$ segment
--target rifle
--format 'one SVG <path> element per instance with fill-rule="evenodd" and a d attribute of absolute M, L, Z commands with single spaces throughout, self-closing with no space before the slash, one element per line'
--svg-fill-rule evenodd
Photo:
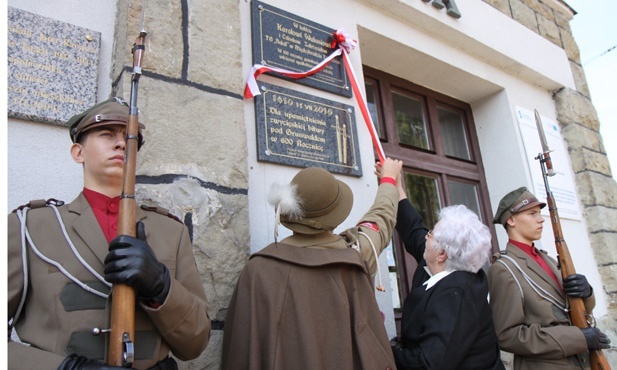
<path fill-rule="evenodd" d="M 137 107 L 138 87 L 141 74 L 141 67 L 144 51 L 145 38 L 147 34 L 144 28 L 146 0 L 144 0 L 142 6 L 142 19 L 141 30 L 132 49 L 133 59 L 133 69 L 131 83 L 129 114 L 126 131 L 125 152 L 122 192 L 119 204 L 118 235 L 136 236 L 136 208 L 135 191 L 137 152 L 139 148 L 139 111 Z M 111 309 L 111 329 L 109 334 L 108 363 L 117 366 L 131 367 L 134 360 L 134 348 L 135 306 L 136 297 L 134 288 L 125 284 L 114 284 Z"/>
<path fill-rule="evenodd" d="M 545 134 L 538 111 L 534 110 L 537 129 L 539 134 L 543 152 L 534 158 L 540 161 L 543 178 L 547 196 L 547 202 L 556 246 L 558 261 L 558 266 L 561 271 L 562 279 L 576 273 L 571 256 L 563 235 L 556 203 L 548 182 L 548 177 L 555 175 L 548 145 Z M 579 328 L 586 328 L 591 326 L 595 326 L 595 320 L 591 314 L 587 313 L 584 303 L 583 298 L 566 296 L 570 307 L 569 313 L 570 319 L 573 325 Z M 606 358 L 601 350 L 590 350 L 590 355 L 591 369 L 596 370 L 609 370 L 611 369 Z"/>

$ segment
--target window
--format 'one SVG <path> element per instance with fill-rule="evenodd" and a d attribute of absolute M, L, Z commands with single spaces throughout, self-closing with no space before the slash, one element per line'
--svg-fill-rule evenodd
<path fill-rule="evenodd" d="M 494 229 L 491 224 L 492 217 L 485 178 L 470 105 L 369 67 L 364 67 L 367 101 L 386 155 L 404 161 L 404 175 L 403 179 L 409 200 L 420 214 L 426 227 L 430 229 L 437 223 L 440 208 L 461 203 L 476 213 L 484 223 L 489 226 L 493 234 L 493 250 L 498 250 Z M 411 279 L 418 263 L 407 253 L 395 234 L 392 246 L 386 250 L 391 281 L 393 289 L 392 296 L 397 324 L 400 330 L 400 318 L 402 305 L 411 285 Z"/>

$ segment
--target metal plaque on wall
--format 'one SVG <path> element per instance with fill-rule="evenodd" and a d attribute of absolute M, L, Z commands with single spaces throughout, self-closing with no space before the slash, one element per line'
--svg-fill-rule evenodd
<path fill-rule="evenodd" d="M 352 106 L 333 101 L 270 84 L 259 82 L 261 94 L 255 97 L 255 105 L 257 132 L 257 148 L 259 161 L 302 167 L 321 167 L 331 172 L 360 177 L 362 174 L 354 110 Z"/>
<path fill-rule="evenodd" d="M 332 36 L 335 30 L 258 1 L 252 1 L 252 33 L 253 63 L 273 67 L 281 68 L 296 72 L 305 72 L 318 64 L 332 52 L 331 44 Z M 351 97 L 352 93 L 344 66 L 339 55 L 335 58 L 320 72 L 308 77 L 297 80 L 278 75 L 274 75 L 301 84 L 347 97 Z"/>
<path fill-rule="evenodd" d="M 64 125 L 71 116 L 88 108 L 96 103 L 100 40 L 101 36 L 99 32 L 48 18 L 12 7 L 8 7 L 8 26 L 7 57 L 8 61 L 7 96 L 8 116 L 33 121 Z"/>

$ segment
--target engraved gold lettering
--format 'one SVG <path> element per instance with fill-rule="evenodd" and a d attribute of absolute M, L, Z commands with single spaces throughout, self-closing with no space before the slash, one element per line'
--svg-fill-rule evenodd
<path fill-rule="evenodd" d="M 275 128 L 277 127 L 270 127 L 270 132 L 276 134 L 283 134 L 283 128 L 281 127 Z"/>
<path fill-rule="evenodd" d="M 63 44 L 63 46 L 75 49 L 82 51 L 91 53 L 95 53 L 95 48 L 89 45 L 83 45 L 75 43 L 70 40 L 66 39 L 64 39 Z"/>
<path fill-rule="evenodd" d="M 275 107 L 269 107 L 269 113 L 277 115 L 281 116 L 279 115 L 281 115 L 281 111 Z"/>
<path fill-rule="evenodd" d="M 56 38 L 49 36 L 46 35 L 42 33 L 40 33 L 39 36 L 39 41 L 48 42 L 46 43 L 56 44 L 60 43 L 60 40 Z"/>
<path fill-rule="evenodd" d="M 290 42 L 294 44 L 300 45 L 301 44 L 301 40 L 297 39 L 298 38 L 291 37 L 285 34 L 282 34 L 281 37 L 284 40 Z"/>
<path fill-rule="evenodd" d="M 276 40 L 275 38 L 274 44 L 277 45 L 282 45 L 280 46 L 288 47 L 289 43 L 290 42 L 285 41 L 281 41 L 281 40 L 277 38 Z"/>
<path fill-rule="evenodd" d="M 325 138 L 321 137 L 318 136 L 314 134 L 310 134 L 299 132 L 294 131 L 291 129 L 286 129 L 285 132 L 286 135 L 307 140 L 315 141 L 316 142 L 324 143 L 326 142 Z"/>
<path fill-rule="evenodd" d="M 41 47 L 36 47 L 38 46 L 31 45 L 24 43 L 22 43 L 22 50 L 28 52 L 36 54 L 45 55 L 47 55 L 47 50 Z"/>
<path fill-rule="evenodd" d="M 302 33 L 297 31 L 294 31 L 293 29 L 285 27 L 279 23 L 277 23 L 277 30 L 280 32 L 282 32 L 291 36 L 298 37 L 302 37 Z"/>
<path fill-rule="evenodd" d="M 296 140 L 296 146 L 307 149 L 315 150 L 323 152 L 324 151 L 324 147 L 323 146 L 311 143 L 306 143 L 301 140 L 297 139 L 299 140 Z"/>
<path fill-rule="evenodd" d="M 48 83 L 48 80 L 44 78 L 38 77 L 23 73 L 16 73 L 13 75 L 16 79 L 21 80 L 27 82 L 33 83 L 46 84 Z"/>
<path fill-rule="evenodd" d="M 69 54 L 58 51 L 54 51 L 53 53 L 53 57 L 63 60 L 68 60 L 69 58 Z"/>
<path fill-rule="evenodd" d="M 324 48 L 330 48 L 330 44 L 325 40 L 319 39 L 312 35 L 304 34 L 304 39 L 309 42 L 305 42 L 305 47 L 323 51 Z"/>
<path fill-rule="evenodd" d="M 9 57 L 8 60 L 11 64 L 17 65 L 29 68 L 37 69 L 50 72 L 59 73 L 62 71 L 56 66 L 48 64 L 36 63 L 31 61 L 13 57 Z"/>
<path fill-rule="evenodd" d="M 85 57 L 77 57 L 75 60 L 79 63 L 87 66 L 94 67 L 95 67 L 95 64 L 93 60 Z"/>
<path fill-rule="evenodd" d="M 17 25 L 11 25 L 8 30 L 9 30 L 10 33 L 14 33 L 20 35 L 28 37 L 32 37 L 32 32 L 29 30 L 21 27 Z"/>
<path fill-rule="evenodd" d="M 300 46 L 301 45 L 294 45 L 294 50 L 302 53 L 308 55 L 318 58 L 323 58 L 324 54 L 323 50 L 316 51 L 312 50 L 309 50 L 308 48 Z"/>
<path fill-rule="evenodd" d="M 298 24 L 298 27 L 301 31 L 306 32 L 310 34 L 312 33 L 312 29 L 307 26 L 302 24 Z"/>
<path fill-rule="evenodd" d="M 13 92 L 24 94 L 28 93 L 27 92 L 27 89 L 24 88 L 19 86 L 9 86 L 7 87 L 8 91 Z"/>
<path fill-rule="evenodd" d="M 309 131 L 314 132 L 320 134 L 324 134 L 325 130 L 325 129 L 314 127 L 316 126 L 309 125 L 307 126 L 308 130 Z"/>
<path fill-rule="evenodd" d="M 13 103 L 19 106 L 28 107 L 59 113 L 60 111 L 58 106 L 50 103 L 44 102 L 39 101 L 39 102 L 30 103 L 30 101 L 26 99 L 27 98 L 22 96 L 13 98 Z"/>

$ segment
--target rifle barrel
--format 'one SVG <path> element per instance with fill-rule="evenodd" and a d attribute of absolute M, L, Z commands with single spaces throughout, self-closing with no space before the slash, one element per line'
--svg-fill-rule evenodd
<path fill-rule="evenodd" d="M 141 75 L 141 65 L 145 49 L 145 38 L 147 33 L 143 28 L 143 23 L 145 19 L 145 0 L 142 6 L 142 28 L 133 47 L 133 68 L 130 97 L 129 114 L 126 131 L 125 148 L 125 157 L 123 169 L 123 178 L 122 193 L 119 206 L 118 235 L 136 236 L 136 206 L 135 191 L 137 155 L 139 147 L 139 112 L 137 106 L 139 79 Z M 111 311 L 111 328 L 109 336 L 108 363 L 115 366 L 131 367 L 134 360 L 134 346 L 135 310 L 136 298 L 135 289 L 125 284 L 113 284 Z"/>

